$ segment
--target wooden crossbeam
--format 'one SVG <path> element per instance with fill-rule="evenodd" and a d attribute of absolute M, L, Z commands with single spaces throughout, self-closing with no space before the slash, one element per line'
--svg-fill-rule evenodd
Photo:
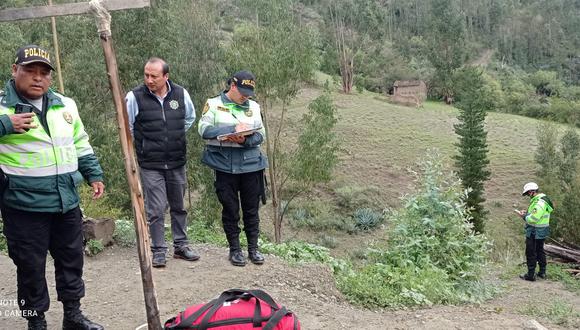
<path fill-rule="evenodd" d="M 80 3 L 73 3 L 57 4 L 53 5 L 21 8 L 12 8 L 0 10 L 0 22 L 23 20 L 51 17 L 71 15 L 86 14 L 90 12 L 89 2 L 84 2 Z M 150 6 L 150 0 L 103 0 L 103 6 L 109 11 L 128 9 L 144 8 Z"/>

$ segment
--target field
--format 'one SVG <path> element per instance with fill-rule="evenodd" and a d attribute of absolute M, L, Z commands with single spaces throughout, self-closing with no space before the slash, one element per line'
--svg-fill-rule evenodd
<path fill-rule="evenodd" d="M 434 102 L 427 102 L 420 108 L 400 106 L 390 103 L 387 96 L 366 92 L 347 95 L 336 92 L 333 96 L 339 120 L 336 126 L 336 132 L 341 143 L 340 162 L 335 170 L 333 180 L 327 185 L 313 191 L 311 195 L 296 202 L 297 206 L 306 200 L 319 199 L 324 203 L 335 200 L 335 190 L 347 187 L 371 190 L 378 204 L 384 208 L 395 208 L 400 205 L 401 197 L 413 190 L 414 178 L 412 171 L 416 169 L 416 163 L 429 152 L 437 152 L 441 154 L 449 171 L 453 170 L 453 155 L 457 153 L 455 145 L 457 138 L 453 128 L 458 112 L 457 108 Z M 528 201 L 520 196 L 520 190 L 524 183 L 535 180 L 535 170 L 534 153 L 537 145 L 536 132 L 539 121 L 524 117 L 493 112 L 488 114 L 486 122 L 491 178 L 486 184 L 486 207 L 490 211 L 486 234 L 496 242 L 493 257 L 498 261 L 511 259 L 515 256 L 521 256 L 522 250 L 518 219 L 513 216 L 513 208 L 526 208 Z M 303 90 L 289 109 L 285 139 L 293 141 L 300 131 L 299 122 L 309 103 L 322 92 L 317 88 L 308 88 Z M 372 241 L 378 238 L 376 234 L 350 235 L 334 231 L 326 234 L 336 238 L 338 243 L 334 251 L 338 255 L 360 248 L 361 241 Z M 288 237 L 315 241 L 323 234 L 301 229 L 297 232 L 287 225 L 284 234 Z M 268 219 L 270 214 L 269 207 L 263 209 L 264 218 Z M 269 221 L 264 221 L 265 231 L 270 232 Z M 294 147 L 292 143 L 287 143 L 290 149 Z"/>

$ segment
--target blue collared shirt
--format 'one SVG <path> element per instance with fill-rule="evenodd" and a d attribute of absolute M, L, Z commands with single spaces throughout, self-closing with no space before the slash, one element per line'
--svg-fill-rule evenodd
<path fill-rule="evenodd" d="M 139 112 L 138 105 L 134 93 L 131 91 L 127 93 L 125 98 L 129 124 L 130 131 L 133 136 L 133 130 L 135 119 Z M 189 93 L 184 89 L 185 117 L 185 131 L 187 131 L 192 125 L 195 120 L 195 109 Z M 171 90 L 169 83 L 167 83 L 168 90 L 166 95 L 162 97 L 152 93 L 157 99 L 162 107 L 165 98 Z"/>

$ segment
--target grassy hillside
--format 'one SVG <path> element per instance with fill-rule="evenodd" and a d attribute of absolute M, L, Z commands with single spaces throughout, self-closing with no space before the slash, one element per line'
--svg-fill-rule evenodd
<path fill-rule="evenodd" d="M 413 177 L 409 170 L 414 168 L 416 161 L 432 148 L 437 148 L 445 158 L 451 171 L 453 166 L 452 156 L 456 151 L 454 144 L 457 138 L 453 130 L 453 124 L 457 122 L 457 109 L 440 103 L 428 102 L 421 108 L 408 107 L 391 104 L 386 96 L 368 92 L 347 95 L 337 92 L 333 95 L 338 111 L 339 121 L 336 128 L 339 137 L 342 141 L 341 161 L 335 172 L 335 177 L 329 186 L 316 192 L 322 200 L 332 197 L 333 190 L 344 186 L 376 188 L 376 197 L 384 207 L 397 207 L 400 203 L 400 197 L 412 189 Z M 523 248 L 518 219 L 513 216 L 513 207 L 525 208 L 528 201 L 520 196 L 521 186 L 528 181 L 535 180 L 534 154 L 537 143 L 536 138 L 537 120 L 519 116 L 489 112 L 486 123 L 487 127 L 491 178 L 486 185 L 486 206 L 490 213 L 487 228 L 488 235 L 496 241 L 494 257 L 498 260 L 512 259 L 513 255 L 520 255 Z M 305 88 L 290 109 L 287 138 L 291 140 L 299 134 L 299 121 L 309 102 L 322 93 L 318 87 Z M 338 250 L 351 251 L 351 247 L 376 238 L 379 234 L 351 235 L 332 233 L 339 241 Z M 317 236 L 307 232 L 294 233 L 286 226 L 285 237 L 294 236 L 312 238 Z"/>

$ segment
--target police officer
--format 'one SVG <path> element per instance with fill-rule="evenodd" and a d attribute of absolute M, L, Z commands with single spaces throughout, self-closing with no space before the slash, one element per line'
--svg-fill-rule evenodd
<path fill-rule="evenodd" d="M 80 299 L 86 294 L 82 278 L 83 266 L 83 245 L 81 213 L 77 189 L 84 179 L 93 187 L 93 198 L 100 198 L 104 192 L 103 173 L 91 146 L 74 101 L 50 90 L 52 65 L 50 54 L 44 49 L 34 44 L 18 49 L 12 69 L 12 79 L 7 82 L 4 93 L 0 98 L 0 164 L 5 180 L 0 200 L 9 255 L 17 269 L 18 299 L 23 316 L 28 319 L 28 329 L 48 329 L 44 314 L 49 308 L 49 298 L 45 276 L 46 258 L 48 250 L 54 260 L 57 299 L 62 302 L 64 310 L 63 329 L 103 329 L 103 327 L 87 319 L 80 311 Z"/>
<path fill-rule="evenodd" d="M 525 222 L 526 238 L 526 249 L 525 249 L 528 272 L 519 276 L 526 281 L 535 281 L 535 276 L 536 262 L 539 266 L 538 278 L 546 279 L 546 258 L 544 248 L 544 243 L 545 239 L 549 234 L 549 225 L 550 215 L 554 208 L 553 204 L 549 198 L 544 194 L 539 192 L 539 187 L 535 182 L 530 182 L 524 185 L 522 196 L 530 196 L 530 204 L 527 210 L 515 210 Z"/>
<path fill-rule="evenodd" d="M 218 198 L 222 206 L 222 218 L 223 226 L 229 245 L 229 260 L 235 266 L 245 266 L 246 260 L 240 246 L 239 238 L 240 230 L 238 225 L 240 204 L 242 210 L 244 229 L 248 244 L 248 256 L 251 262 L 259 265 L 264 263 L 264 258 L 258 249 L 259 225 L 259 202 L 264 193 L 263 176 L 264 170 L 267 166 L 267 157 L 261 153 L 260 146 L 265 138 L 265 132 L 262 123 L 259 104 L 249 98 L 254 96 L 255 76 L 250 71 L 238 71 L 228 81 L 228 88 L 218 96 L 207 100 L 198 127 L 199 134 L 206 140 L 206 146 L 203 153 L 202 162 L 215 170 L 215 187 Z"/>

